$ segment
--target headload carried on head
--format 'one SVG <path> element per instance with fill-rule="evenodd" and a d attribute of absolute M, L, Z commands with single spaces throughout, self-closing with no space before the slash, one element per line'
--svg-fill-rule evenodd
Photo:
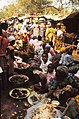
<path fill-rule="evenodd" d="M 68 72 L 68 68 L 65 66 L 59 66 L 56 68 L 56 72 L 57 76 L 65 76 L 63 77 L 67 76 Z"/>

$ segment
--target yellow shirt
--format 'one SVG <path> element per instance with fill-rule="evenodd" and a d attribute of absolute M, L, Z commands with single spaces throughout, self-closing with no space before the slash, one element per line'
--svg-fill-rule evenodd
<path fill-rule="evenodd" d="M 52 37 L 55 35 L 56 29 L 52 28 L 47 28 L 46 31 L 46 36 L 48 39 L 48 41 L 51 41 Z"/>

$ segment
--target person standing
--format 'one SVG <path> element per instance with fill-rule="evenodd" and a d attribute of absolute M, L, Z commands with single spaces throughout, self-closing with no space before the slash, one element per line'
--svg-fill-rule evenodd
<path fill-rule="evenodd" d="M 6 31 L 2 31 L 1 25 L 0 27 L 0 66 L 3 72 L 0 74 L 1 78 L 2 87 L 5 89 L 7 85 L 6 86 L 7 82 L 7 68 L 8 68 L 6 56 L 6 49 L 8 45 L 8 39 L 6 37 Z"/>

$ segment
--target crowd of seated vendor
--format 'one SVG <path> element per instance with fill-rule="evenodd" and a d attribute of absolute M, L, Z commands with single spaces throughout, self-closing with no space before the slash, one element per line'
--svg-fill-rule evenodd
<path fill-rule="evenodd" d="M 46 93 L 46 98 L 55 99 L 59 100 L 59 101 L 62 106 L 66 106 L 66 101 L 67 103 L 68 98 L 74 97 L 78 95 L 79 95 L 79 61 L 74 58 L 72 54 L 74 49 L 74 45 L 72 46 L 66 47 L 64 44 L 65 42 L 63 38 L 66 37 L 68 37 L 66 41 L 66 43 L 70 44 L 70 43 L 74 42 L 75 37 L 76 38 L 74 34 L 70 34 L 66 33 L 66 31 L 61 30 L 60 27 L 57 29 L 51 28 L 51 26 L 50 25 L 51 34 L 54 36 L 52 37 L 52 35 L 48 40 L 50 41 L 46 43 L 42 41 L 41 42 L 39 41 L 38 40 L 36 36 L 32 37 L 31 35 L 28 39 L 25 33 L 22 36 L 22 34 L 13 35 L 13 37 L 10 33 L 8 39 L 2 34 L 2 29 L 0 29 L 0 68 L 1 72 L 0 73 L 0 77 L 4 83 L 3 85 L 5 85 L 5 80 L 7 83 L 7 79 L 11 76 L 17 73 L 24 73 L 25 76 L 26 74 L 29 78 L 30 85 L 32 85 L 34 90 L 38 93 L 42 93 L 42 94 Z M 15 68 L 17 65 L 16 63 L 20 63 L 18 65 L 19 65 L 23 62 L 29 64 L 29 67 L 21 72 L 20 72 L 15 71 Z M 46 36 L 46 39 L 49 35 L 47 31 L 49 29 L 47 26 L 46 34 L 48 34 L 48 36 Z M 56 48 L 53 46 L 52 42 L 56 44 L 53 44 L 56 45 Z M 57 32 L 57 39 L 54 39 L 56 34 Z M 21 68 L 16 68 L 19 70 L 21 71 Z M 50 38 L 53 38 L 53 42 L 51 39 Z M 39 30 L 39 27 L 36 27 L 36 29 L 38 28 Z M 73 116 L 72 115 L 72 119 L 74 119 Z M 60 49 L 63 48 L 63 50 Z M 74 118 L 76 119 L 78 119 L 78 118 Z M 4 77 L 5 74 L 5 79 Z"/>

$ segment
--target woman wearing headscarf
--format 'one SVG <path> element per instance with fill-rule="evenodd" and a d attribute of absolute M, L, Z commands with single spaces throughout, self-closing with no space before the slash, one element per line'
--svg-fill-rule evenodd
<path fill-rule="evenodd" d="M 56 91 L 58 96 L 60 92 L 57 92 L 61 89 L 62 89 L 68 85 L 70 85 L 74 88 L 78 89 L 79 85 L 79 83 L 78 85 L 74 77 L 71 73 L 68 73 L 68 68 L 65 66 L 58 66 L 56 69 L 56 75 L 55 73 L 56 77 L 50 81 L 49 86 L 49 93 L 47 94 L 47 98 L 48 97 L 52 96 Z"/>
<path fill-rule="evenodd" d="M 60 62 L 58 62 L 62 65 L 64 65 L 68 67 L 74 66 L 78 63 L 79 63 L 79 61 L 78 61 L 72 56 L 73 50 L 73 48 L 71 47 L 69 48 L 67 48 L 65 52 L 61 55 Z"/>

